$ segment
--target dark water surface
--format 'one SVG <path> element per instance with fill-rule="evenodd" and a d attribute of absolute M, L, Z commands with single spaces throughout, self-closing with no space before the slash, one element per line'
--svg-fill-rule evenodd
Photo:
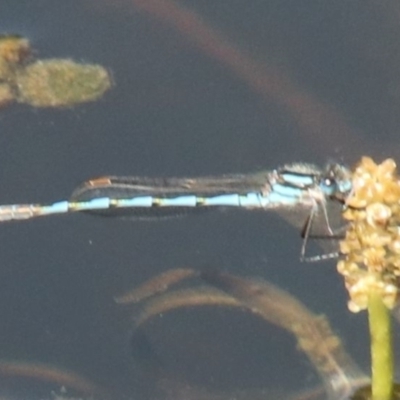
<path fill-rule="evenodd" d="M 30 39 L 38 57 L 47 58 L 60 57 L 100 64 L 111 70 L 116 86 L 99 101 L 67 109 L 36 109 L 15 104 L 0 111 L 0 204 L 51 201 L 68 197 L 74 187 L 83 180 L 105 174 L 126 175 L 179 176 L 214 175 L 233 172 L 245 173 L 298 160 L 323 164 L 332 159 L 352 166 L 363 155 L 400 160 L 400 9 L 396 2 L 360 1 L 324 1 L 307 5 L 296 1 L 253 1 L 85 0 L 22 0 L 0 4 L 0 28 L 6 33 L 19 33 Z M 236 274 L 266 278 L 298 297 L 315 312 L 326 313 L 356 360 L 366 367 L 368 362 L 365 315 L 350 315 L 346 307 L 346 296 L 333 261 L 309 265 L 298 262 L 301 243 L 298 232 L 270 213 L 229 212 L 155 223 L 129 222 L 78 215 L 64 216 L 0 225 L 0 359 L 39 362 L 75 371 L 128 398 L 142 399 L 155 385 L 134 362 L 129 344 L 134 310 L 115 304 L 112 297 L 169 268 L 184 266 L 199 268 L 211 265 Z M 154 321 L 147 331 L 162 365 L 182 380 L 213 390 L 231 391 L 248 388 L 283 387 L 292 392 L 318 384 L 318 378 L 306 359 L 297 352 L 293 338 L 251 316 L 231 311 L 209 309 L 180 311 Z M 39 396 L 30 385 L 24 392 Z"/>

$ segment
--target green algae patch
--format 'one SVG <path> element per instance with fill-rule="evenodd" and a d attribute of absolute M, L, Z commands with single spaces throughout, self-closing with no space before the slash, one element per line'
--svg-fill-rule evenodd
<path fill-rule="evenodd" d="M 31 49 L 30 45 L 29 40 L 23 37 L 18 35 L 0 34 L 0 58 L 6 62 L 10 64 L 19 64 L 26 60 L 31 54 Z"/>
<path fill-rule="evenodd" d="M 69 59 L 47 59 L 49 60 L 37 61 L 23 68 L 17 75 L 17 79 L 19 92 L 17 100 L 37 107 L 60 107 L 71 106 L 78 103 L 93 101 L 102 96 L 111 86 L 111 81 L 108 72 L 102 67 L 97 65 L 77 63 Z"/>
<path fill-rule="evenodd" d="M 54 59 L 34 60 L 29 42 L 26 38 L 16 35 L 0 35 L 0 107 L 15 101 L 37 107 L 70 107 L 81 103 L 98 100 L 112 85 L 110 74 L 101 65 L 78 63 L 70 59 Z"/>

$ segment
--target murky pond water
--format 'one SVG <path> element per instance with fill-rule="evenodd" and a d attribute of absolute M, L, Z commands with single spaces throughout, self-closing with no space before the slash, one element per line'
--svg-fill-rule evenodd
<path fill-rule="evenodd" d="M 24 35 L 32 44 L 35 59 L 61 58 L 104 66 L 112 77 L 113 87 L 97 101 L 69 107 L 37 108 L 24 104 L 12 104 L 0 110 L 0 204 L 50 202 L 66 198 L 81 181 L 104 175 L 189 176 L 246 173 L 301 161 L 322 165 L 332 160 L 352 166 L 365 153 L 379 160 L 389 157 L 400 159 L 399 127 L 400 123 L 400 9 L 396 2 L 337 1 L 306 5 L 295 1 L 246 2 L 233 0 L 210 1 L 170 0 L 33 1 L 23 0 L 1 5 L 0 21 L 3 33 Z M 182 398 L 212 398 L 226 392 L 253 399 L 268 390 L 272 398 L 305 391 L 318 385 L 320 380 L 308 360 L 296 348 L 294 337 L 246 313 L 214 307 L 174 311 L 154 319 L 146 327 L 147 358 L 169 373 L 162 386 L 159 372 L 135 360 L 131 340 L 137 308 L 116 304 L 114 297 L 158 274 L 177 267 L 214 268 L 242 276 L 261 277 L 290 292 L 314 312 L 325 314 L 355 360 L 368 371 L 368 346 L 365 315 L 347 312 L 345 290 L 332 262 L 305 264 L 298 261 L 302 242 L 298 231 L 274 214 L 254 211 L 221 213 L 149 223 L 97 218 L 79 214 L 0 224 L 1 251 L 0 286 L 0 357 L 4 361 L 4 397 L 17 398 L 42 398 L 74 380 L 83 396 L 92 390 L 76 377 L 101 385 L 109 398 L 167 398 L 181 392 Z"/>

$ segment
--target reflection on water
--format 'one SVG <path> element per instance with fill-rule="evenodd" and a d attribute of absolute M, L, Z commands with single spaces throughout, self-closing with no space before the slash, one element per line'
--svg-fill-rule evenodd
<path fill-rule="evenodd" d="M 106 389 L 76 373 L 41 363 L 10 361 L 0 361 L 0 383 L 2 391 L 2 399 L 8 392 L 12 398 L 18 398 L 15 396 L 23 396 L 20 398 L 35 398 L 40 394 L 47 399 L 75 398 L 79 397 L 90 398 L 94 397 L 100 399 L 111 398 Z"/>
<path fill-rule="evenodd" d="M 325 390 L 329 399 L 346 400 L 355 388 L 367 382 L 367 378 L 344 349 L 339 337 L 333 333 L 326 318 L 312 314 L 309 310 L 296 299 L 281 289 L 265 281 L 240 278 L 227 273 L 206 272 L 202 273 L 189 269 L 178 269 L 169 271 L 154 278 L 133 290 L 123 298 L 128 299 L 125 303 L 136 303 L 148 298 L 136 320 L 136 331 L 133 335 L 133 342 L 135 347 L 146 347 L 146 342 L 141 331 L 142 326 L 152 319 L 172 310 L 185 307 L 202 306 L 221 306 L 245 309 L 267 321 L 290 332 L 296 337 L 298 346 L 307 356 L 317 370 L 324 384 Z M 182 279 L 197 276 L 211 285 L 167 291 L 171 285 L 179 282 L 178 276 Z M 167 293 L 159 294 L 163 281 L 165 281 L 164 289 Z M 175 398 L 179 398 L 179 393 L 174 393 Z"/>

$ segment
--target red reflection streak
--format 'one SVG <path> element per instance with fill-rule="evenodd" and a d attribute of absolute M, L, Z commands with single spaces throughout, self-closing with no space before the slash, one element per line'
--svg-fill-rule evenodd
<path fill-rule="evenodd" d="M 340 147 L 340 154 L 346 157 L 354 158 L 354 148 L 359 152 L 372 147 L 356 130 L 350 128 L 334 107 L 324 103 L 292 81 L 289 76 L 280 70 L 257 62 L 237 48 L 201 19 L 194 11 L 183 8 L 171 0 L 131 0 L 137 9 L 144 11 L 172 26 L 180 32 L 189 40 L 200 48 L 207 54 L 227 66 L 237 75 L 264 98 L 285 107 L 291 116 L 299 125 L 303 139 L 308 141 L 313 149 L 324 152 Z M 120 0 L 118 4 L 125 4 L 127 0 Z M 114 0 L 112 4 L 118 3 Z"/>

